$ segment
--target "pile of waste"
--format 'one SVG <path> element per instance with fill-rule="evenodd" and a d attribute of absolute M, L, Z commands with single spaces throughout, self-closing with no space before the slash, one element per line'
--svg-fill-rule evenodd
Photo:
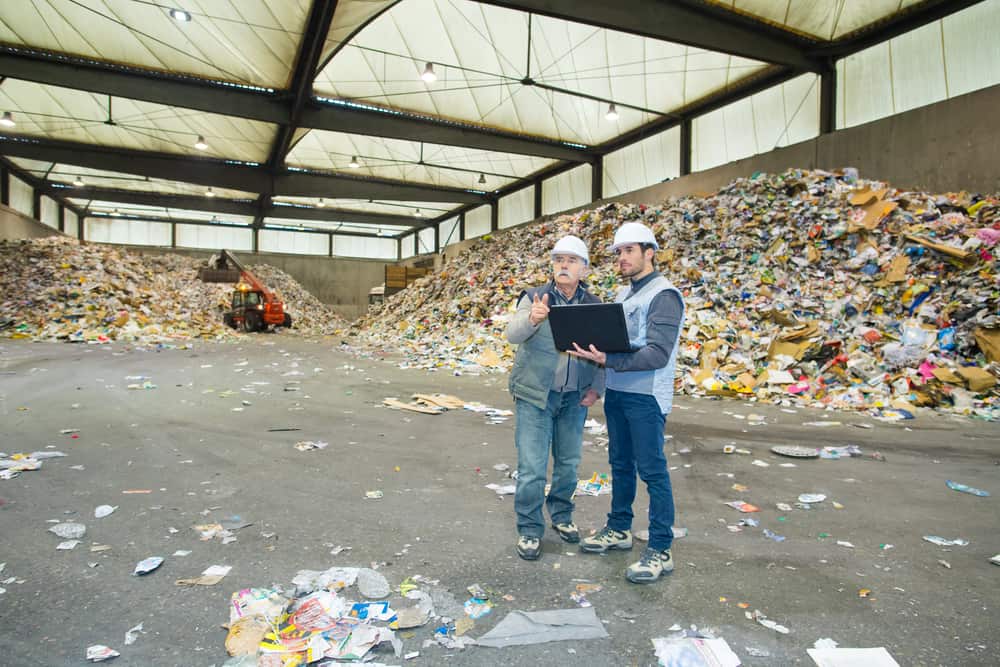
<path fill-rule="evenodd" d="M 233 285 L 222 283 L 204 283 L 196 277 L 200 260 L 171 254 L 148 255 L 99 244 L 85 244 L 65 236 L 0 243 L 0 337 L 104 343 L 116 340 L 149 343 L 194 339 L 223 339 L 239 336 L 223 324 L 222 313 L 228 309 Z M 261 265 L 253 267 L 286 298 L 286 308 L 293 315 L 294 330 L 306 334 L 321 334 L 343 321 L 298 285 L 291 277 L 272 267 Z"/>
<path fill-rule="evenodd" d="M 486 236 L 435 273 L 420 279 L 359 321 L 354 344 L 404 352 L 403 366 L 481 372 L 508 370 L 515 350 L 505 342 L 505 329 L 522 289 L 548 280 L 550 248 L 560 236 L 573 233 L 589 243 L 592 267 L 590 288 L 604 300 L 612 300 L 619 284 L 608 247 L 619 224 L 639 220 L 652 227 L 661 244 L 657 266 L 684 292 L 687 309 L 678 365 L 677 390 L 687 394 L 743 397 L 783 404 L 883 411 L 896 417 L 910 417 L 918 407 L 936 407 L 987 418 L 1000 418 L 1000 401 L 996 388 L 1000 357 L 1000 294 L 996 255 L 1000 232 L 1000 198 L 959 192 L 941 195 L 897 190 L 884 183 L 861 179 L 854 169 L 836 172 L 793 170 L 738 179 L 711 196 L 675 198 L 657 206 L 612 204 Z"/>
<path fill-rule="evenodd" d="M 347 320 L 323 303 L 299 284 L 292 276 L 273 266 L 266 264 L 255 264 L 249 268 L 284 304 L 285 310 L 292 315 L 294 329 L 307 335 L 328 335 L 349 325 Z"/>
<path fill-rule="evenodd" d="M 231 599 L 226 650 L 234 658 L 225 665 L 283 666 L 367 661 L 373 658 L 379 644 L 388 643 L 395 658 L 411 659 L 419 655 L 419 650 L 403 654 L 403 642 L 395 631 L 420 628 L 436 618 L 440 625 L 422 647 L 437 645 L 459 651 L 475 641 L 462 635 L 465 629 L 455 631 L 455 621 L 464 628 L 474 624 L 443 616 L 436 609 L 434 595 L 453 613 L 459 614 L 463 609 L 452 596 L 435 588 L 436 583 L 418 577 L 405 580 L 398 589 L 405 606 L 396 612 L 387 599 L 392 592 L 386 579 L 377 570 L 353 567 L 334 567 L 324 571 L 300 570 L 292 581 L 293 587 L 250 588 L 235 592 Z"/>

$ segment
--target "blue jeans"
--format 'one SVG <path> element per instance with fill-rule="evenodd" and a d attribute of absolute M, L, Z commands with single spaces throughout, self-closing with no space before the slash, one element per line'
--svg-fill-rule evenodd
<path fill-rule="evenodd" d="M 607 389 L 604 401 L 609 435 L 609 459 L 612 475 L 612 490 L 611 511 L 608 515 L 607 526 L 618 531 L 631 530 L 633 515 L 632 507 L 636 493 L 636 473 L 646 484 L 649 497 L 649 547 L 661 551 L 670 548 L 673 540 L 674 505 L 671 484 L 663 449 L 665 418 L 653 396 Z"/>
<path fill-rule="evenodd" d="M 581 456 L 583 427 L 588 409 L 580 405 L 581 395 L 580 391 L 564 392 L 549 391 L 547 407 L 543 410 L 523 400 L 515 399 L 516 428 L 515 441 L 518 453 L 518 475 L 514 502 L 519 535 L 540 538 L 544 534 L 543 503 L 547 505 L 553 524 L 571 522 L 574 506 L 572 499 L 577 483 L 577 470 Z M 544 490 L 550 452 L 553 459 L 553 472 L 551 489 L 546 499 Z"/>

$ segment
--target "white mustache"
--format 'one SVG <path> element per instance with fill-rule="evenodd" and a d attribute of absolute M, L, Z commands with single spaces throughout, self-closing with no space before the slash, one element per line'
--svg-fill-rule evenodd
<path fill-rule="evenodd" d="M 573 276 L 570 271 L 564 270 L 562 270 L 557 273 L 557 277 L 568 277 L 572 278 Z"/>

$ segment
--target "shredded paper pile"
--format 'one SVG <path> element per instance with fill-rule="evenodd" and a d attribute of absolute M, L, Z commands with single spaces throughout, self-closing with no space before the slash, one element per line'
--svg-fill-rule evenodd
<path fill-rule="evenodd" d="M 238 335 L 224 325 L 222 314 L 228 307 L 233 284 L 201 282 L 196 273 L 203 261 L 177 255 L 148 255 L 99 244 L 84 244 L 62 236 L 49 238 L 0 243 L 0 336 L 41 340 L 67 340 L 73 342 L 108 342 L 113 340 L 152 343 L 194 339 L 215 339 Z M 294 330 L 307 335 L 328 334 L 345 322 L 286 274 L 266 264 L 250 267 L 285 303 L 285 308 L 293 317 Z"/>
<path fill-rule="evenodd" d="M 514 351 L 503 336 L 521 289 L 548 280 L 550 248 L 561 235 L 573 233 L 588 242 L 592 262 L 591 287 L 603 300 L 611 300 L 619 284 L 608 247 L 617 227 L 627 220 L 650 224 L 661 244 L 657 265 L 685 294 L 687 309 L 676 382 L 683 393 L 753 397 L 778 403 L 875 410 L 891 417 L 910 417 L 918 407 L 936 407 L 987 418 L 1000 418 L 996 385 L 1000 347 L 996 251 L 1000 233 L 1000 199 L 960 193 L 940 195 L 895 190 L 883 183 L 861 179 L 853 169 L 835 172 L 793 170 L 736 180 L 713 196 L 680 198 L 655 206 L 612 204 L 487 236 L 432 275 L 425 276 L 361 320 L 355 345 L 403 352 L 403 366 L 471 373 L 509 369 Z"/>

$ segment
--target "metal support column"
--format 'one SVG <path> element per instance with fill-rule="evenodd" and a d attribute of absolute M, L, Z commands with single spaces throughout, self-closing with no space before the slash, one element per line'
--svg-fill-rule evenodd
<path fill-rule="evenodd" d="M 0 167 L 0 203 L 6 206 L 10 206 L 10 172 L 8 168 L 4 167 Z"/>
<path fill-rule="evenodd" d="M 252 234 L 252 252 L 255 254 L 259 253 L 259 228 L 255 227 L 251 228 Z"/>
<path fill-rule="evenodd" d="M 543 181 L 537 181 L 534 185 L 534 207 L 533 214 L 535 219 L 539 218 L 544 214 L 542 213 L 543 207 Z"/>
<path fill-rule="evenodd" d="M 685 176 L 691 173 L 692 159 L 692 119 L 686 118 L 680 123 L 680 176 Z"/>
<path fill-rule="evenodd" d="M 328 256 L 332 258 L 334 254 L 334 236 L 331 232 L 328 237 Z"/>
<path fill-rule="evenodd" d="M 496 232 L 499 228 L 499 201 L 495 199 L 490 202 L 491 211 L 491 215 L 490 226 L 491 232 Z"/>
<path fill-rule="evenodd" d="M 171 248 L 177 248 L 177 222 L 172 222 L 171 225 Z"/>
<path fill-rule="evenodd" d="M 603 157 L 598 157 L 592 164 L 591 201 L 597 201 L 603 198 Z"/>
<path fill-rule="evenodd" d="M 820 76 L 820 134 L 826 134 L 836 131 L 837 87 L 837 70 L 832 62 L 829 67 L 822 72 Z"/>
<path fill-rule="evenodd" d="M 440 222 L 434 226 L 434 248 L 433 253 L 437 254 L 441 251 L 440 236 Z"/>
<path fill-rule="evenodd" d="M 41 199 L 42 195 L 41 190 L 36 188 L 33 192 L 32 217 L 36 220 L 40 222 L 42 218 L 41 209 Z"/>
<path fill-rule="evenodd" d="M 420 230 L 416 230 L 413 234 L 413 255 L 416 256 L 420 254 L 419 240 Z"/>
<path fill-rule="evenodd" d="M 402 238 L 396 238 L 396 261 L 400 261 L 402 258 Z"/>
<path fill-rule="evenodd" d="M 459 215 L 459 241 L 464 241 L 466 237 L 466 213 L 464 212 Z"/>
<path fill-rule="evenodd" d="M 58 229 L 60 233 L 65 233 L 65 206 L 63 203 L 59 203 L 58 208 Z"/>

